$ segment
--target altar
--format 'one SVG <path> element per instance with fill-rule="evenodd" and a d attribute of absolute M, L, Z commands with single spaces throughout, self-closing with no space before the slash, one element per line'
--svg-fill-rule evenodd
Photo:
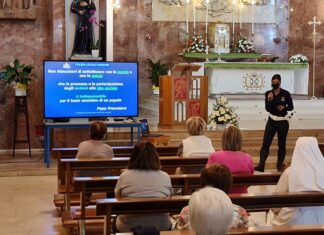
<path fill-rule="evenodd" d="M 229 93 L 250 93 L 263 93 L 271 88 L 271 79 L 274 74 L 280 74 L 282 79 L 281 83 L 281 87 L 287 90 L 292 94 L 304 95 L 308 95 L 309 68 L 308 64 L 282 63 L 247 62 L 204 62 L 204 74 L 209 76 L 209 95 Z"/>

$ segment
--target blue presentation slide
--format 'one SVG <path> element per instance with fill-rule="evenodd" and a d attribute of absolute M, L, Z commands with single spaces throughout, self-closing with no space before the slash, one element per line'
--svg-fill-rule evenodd
<path fill-rule="evenodd" d="M 44 61 L 44 100 L 45 118 L 92 117 L 115 117 L 138 116 L 138 66 L 136 62 L 97 62 L 91 61 L 87 62 L 77 61 Z"/>

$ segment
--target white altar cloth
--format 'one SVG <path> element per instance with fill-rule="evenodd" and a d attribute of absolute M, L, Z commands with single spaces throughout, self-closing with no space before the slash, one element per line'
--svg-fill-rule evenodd
<path fill-rule="evenodd" d="M 287 90 L 292 94 L 308 95 L 308 78 L 309 72 L 308 65 L 303 65 L 284 63 L 241 63 L 243 62 L 231 63 L 226 62 L 222 63 L 204 63 L 205 71 L 205 75 L 208 75 L 209 79 L 209 94 L 238 93 L 245 93 L 249 94 L 254 93 L 263 93 L 271 88 L 271 79 L 274 74 L 280 74 L 282 79 L 281 86 L 282 88 Z"/>

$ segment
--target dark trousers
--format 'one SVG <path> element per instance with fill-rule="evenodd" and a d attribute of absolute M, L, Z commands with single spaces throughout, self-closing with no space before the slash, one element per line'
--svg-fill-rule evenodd
<path fill-rule="evenodd" d="M 286 120 L 280 121 L 276 121 L 272 120 L 269 116 L 269 118 L 266 125 L 264 134 L 262 147 L 260 151 L 260 161 L 259 166 L 264 169 L 265 163 L 267 158 L 269 154 L 269 149 L 270 147 L 275 134 L 277 133 L 278 141 L 278 148 L 279 146 L 278 152 L 277 169 L 280 170 L 286 155 L 286 140 L 289 128 L 289 122 Z"/>

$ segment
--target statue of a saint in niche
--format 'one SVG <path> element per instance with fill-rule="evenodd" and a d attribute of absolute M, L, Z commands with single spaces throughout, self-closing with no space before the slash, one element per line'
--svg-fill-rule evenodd
<path fill-rule="evenodd" d="M 75 33 L 74 44 L 72 52 L 72 55 L 81 54 L 91 54 L 91 51 L 90 46 L 93 42 L 94 34 L 92 24 L 89 20 L 94 13 L 96 9 L 96 7 L 93 0 L 73 0 L 70 8 L 71 12 L 76 14 L 76 29 Z"/>

